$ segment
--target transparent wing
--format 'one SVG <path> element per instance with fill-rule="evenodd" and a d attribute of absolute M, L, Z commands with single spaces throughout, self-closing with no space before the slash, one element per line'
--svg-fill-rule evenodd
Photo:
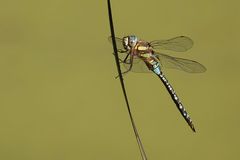
<path fill-rule="evenodd" d="M 134 57 L 133 61 L 133 65 L 131 70 L 132 72 L 141 73 L 151 73 L 151 70 L 149 70 L 144 61 L 137 57 Z M 126 70 L 129 69 L 130 65 L 130 59 L 127 59 L 126 63 L 122 63 L 123 66 Z"/>
<path fill-rule="evenodd" d="M 166 40 L 155 40 L 150 42 L 150 46 L 151 45 L 153 49 L 159 49 L 170 50 L 179 52 L 183 52 L 188 50 L 189 49 L 193 46 L 193 42 L 189 37 L 183 36 L 180 36 Z"/>
<path fill-rule="evenodd" d="M 160 53 L 155 52 L 157 57 L 159 58 L 160 64 L 163 68 L 169 68 L 181 70 L 190 73 L 201 73 L 206 71 L 206 68 L 201 64 L 195 61 L 181 58 L 173 57 Z"/>
<path fill-rule="evenodd" d="M 126 51 L 123 45 L 122 38 L 114 37 L 115 39 L 118 51 L 119 52 L 126 52 Z M 108 39 L 111 44 L 112 42 L 112 37 L 110 36 L 109 35 Z"/>

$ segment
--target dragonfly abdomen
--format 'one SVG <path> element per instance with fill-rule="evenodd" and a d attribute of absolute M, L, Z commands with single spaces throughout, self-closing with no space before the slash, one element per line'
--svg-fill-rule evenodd
<path fill-rule="evenodd" d="M 153 68 L 152 69 L 155 74 L 160 75 L 161 73 L 160 64 L 159 63 L 155 61 L 157 63 L 153 64 Z"/>
<path fill-rule="evenodd" d="M 176 105 L 178 109 L 188 124 L 195 133 L 195 129 L 191 119 L 189 115 L 185 109 L 183 105 L 175 92 L 173 88 L 169 83 L 165 76 L 164 76 L 162 72 L 158 75 L 161 80 L 164 84 L 164 85 L 168 91 L 171 96 L 172 99 Z"/>
<path fill-rule="evenodd" d="M 157 59 L 153 54 L 151 51 L 150 52 L 144 53 L 140 53 L 139 58 L 140 58 L 144 61 L 147 66 L 149 70 L 153 71 L 155 74 L 160 75 L 161 73 L 161 71 L 160 64 Z"/>

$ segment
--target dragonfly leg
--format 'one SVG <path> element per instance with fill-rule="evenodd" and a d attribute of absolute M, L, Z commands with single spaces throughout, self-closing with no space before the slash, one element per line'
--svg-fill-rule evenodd
<path fill-rule="evenodd" d="M 127 57 L 128 59 L 129 54 L 123 59 L 125 60 L 123 60 L 119 58 L 120 63 L 124 63 L 129 64 L 129 62 L 127 62 Z"/>
<path fill-rule="evenodd" d="M 132 65 L 131 65 L 128 70 L 125 71 L 120 74 L 124 75 L 130 71 L 131 71 Z M 119 78 L 119 75 L 115 77 L 116 79 Z"/>
<path fill-rule="evenodd" d="M 131 54 L 130 59 L 130 63 L 129 61 L 130 66 L 127 70 L 121 73 L 123 75 L 129 72 L 130 71 L 131 71 L 133 64 L 133 57 Z M 123 61 L 123 63 L 128 63 L 126 61 L 128 57 L 130 54 L 128 54 Z M 120 76 L 119 75 L 115 77 L 116 79 Z"/>
<path fill-rule="evenodd" d="M 128 68 L 128 70 L 121 73 L 123 75 L 124 75 L 130 71 L 132 69 L 129 70 Z M 115 77 L 116 79 L 119 78 L 119 75 Z"/>
<path fill-rule="evenodd" d="M 127 55 L 124 60 L 123 60 L 119 58 L 119 62 L 122 63 L 128 63 L 126 61 L 129 55 L 128 53 Z M 120 51 L 122 52 L 118 52 L 121 53 L 126 53 L 126 51 Z M 115 55 L 115 53 L 111 53 L 114 55 Z"/>
<path fill-rule="evenodd" d="M 126 62 L 129 55 L 130 54 L 128 54 L 123 61 L 123 63 L 128 63 Z"/>

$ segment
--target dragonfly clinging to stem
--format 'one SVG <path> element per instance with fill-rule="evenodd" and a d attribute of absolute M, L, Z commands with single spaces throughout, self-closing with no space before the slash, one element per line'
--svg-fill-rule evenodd
<path fill-rule="evenodd" d="M 138 37 L 134 35 L 130 35 L 122 38 L 114 37 L 118 48 L 118 52 L 125 56 L 121 60 L 120 58 L 120 63 L 127 69 L 121 74 L 125 74 L 130 71 L 137 72 L 152 72 L 156 74 L 161 80 L 168 91 L 172 99 L 176 105 L 178 109 L 188 124 L 195 133 L 195 129 L 193 123 L 189 115 L 182 104 L 174 90 L 163 73 L 162 68 L 169 68 L 178 69 L 186 72 L 193 73 L 198 73 L 205 72 L 206 68 L 201 64 L 195 61 L 181 58 L 173 57 L 159 52 L 156 50 L 170 50 L 178 52 L 183 52 L 189 50 L 193 45 L 193 41 L 188 37 L 184 36 L 180 36 L 173 38 L 165 40 L 156 40 L 149 42 L 142 40 L 138 39 Z M 109 37 L 109 41 L 112 42 L 112 37 Z"/>

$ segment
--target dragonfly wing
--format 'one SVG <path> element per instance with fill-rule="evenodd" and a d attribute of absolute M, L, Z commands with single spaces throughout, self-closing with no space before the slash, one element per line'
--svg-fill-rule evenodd
<path fill-rule="evenodd" d="M 180 36 L 166 40 L 155 40 L 150 42 L 151 47 L 154 49 L 159 49 L 170 50 L 179 52 L 183 52 L 189 50 L 193 45 L 193 41 L 189 37 L 183 36 Z"/>
<path fill-rule="evenodd" d="M 137 57 L 134 57 L 133 61 L 133 65 L 131 70 L 132 72 L 141 73 L 151 73 L 151 70 L 149 70 L 144 61 Z M 124 67 L 124 68 L 129 69 L 130 65 L 130 59 L 127 59 L 126 63 L 122 63 Z"/>
<path fill-rule="evenodd" d="M 125 47 L 124 49 L 122 38 L 114 37 L 115 39 L 118 51 L 119 52 L 126 52 Z M 112 42 L 112 36 L 109 36 L 108 39 L 111 44 Z"/>
<path fill-rule="evenodd" d="M 161 53 L 157 53 L 155 52 L 157 57 L 159 58 L 160 64 L 163 67 L 181 70 L 190 73 L 201 73 L 206 71 L 206 68 L 201 64 L 195 61 L 181 58 L 173 57 Z"/>

